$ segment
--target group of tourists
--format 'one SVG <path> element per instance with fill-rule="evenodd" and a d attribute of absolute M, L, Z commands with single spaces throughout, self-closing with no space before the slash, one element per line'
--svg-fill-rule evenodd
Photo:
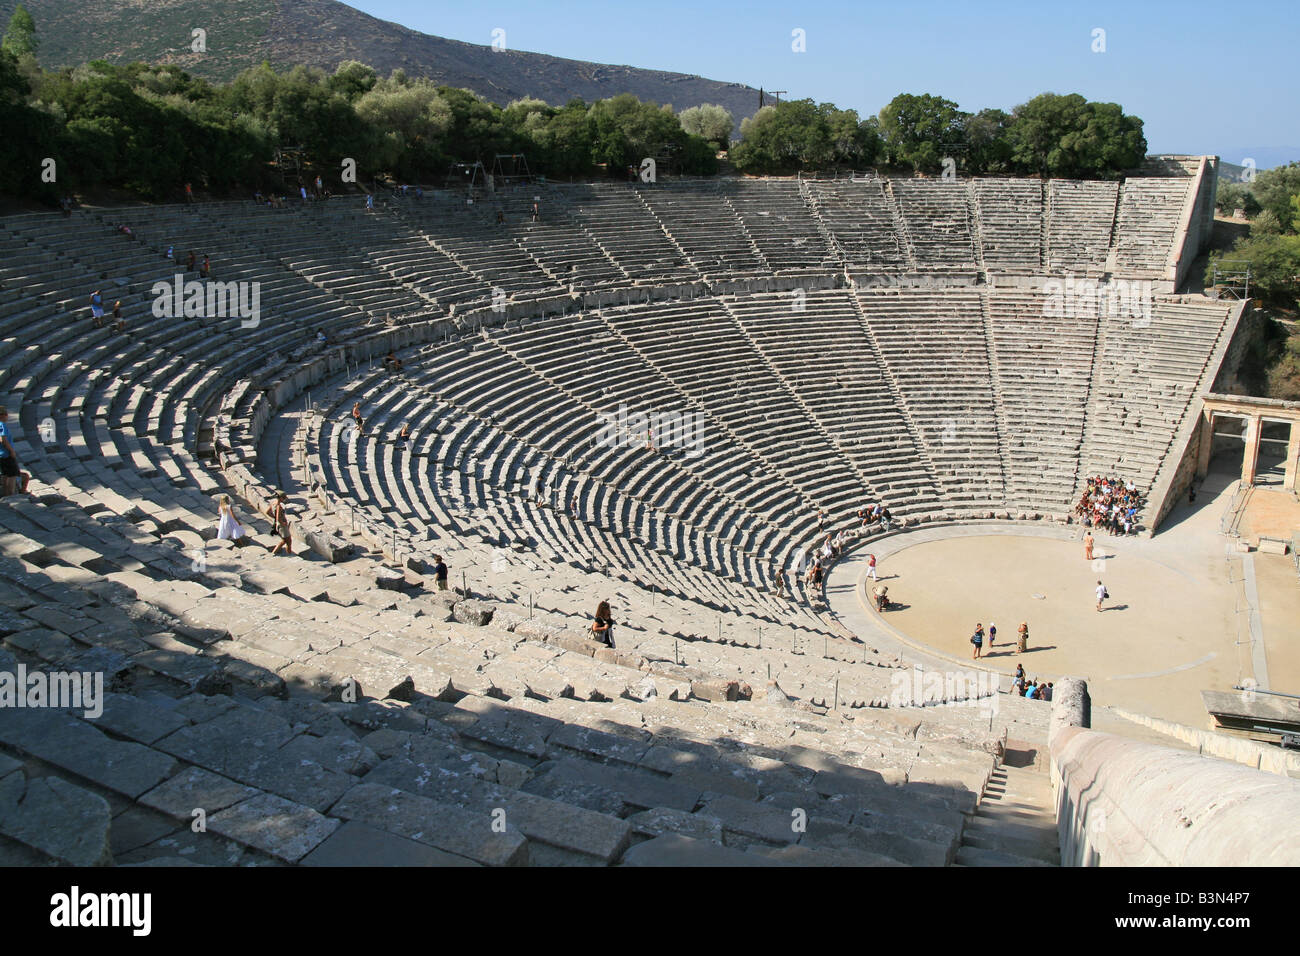
<path fill-rule="evenodd" d="M 1018 663 L 1013 682 L 1013 692 L 1028 699 L 1051 701 L 1053 692 L 1053 683 L 1033 678 L 1027 678 L 1023 666 Z"/>
<path fill-rule="evenodd" d="M 101 290 L 95 289 L 90 296 L 90 305 L 93 323 L 95 328 L 103 328 L 106 316 L 104 302 Z M 122 305 L 121 300 L 116 300 L 112 309 L 112 317 L 116 331 L 120 333 L 125 331 L 125 321 L 122 311 Z"/>
<path fill-rule="evenodd" d="M 1137 510 L 1142 504 L 1142 498 L 1133 481 L 1114 477 L 1095 476 L 1087 478 L 1087 486 L 1074 510 L 1074 514 L 1081 519 L 1085 527 L 1102 529 L 1113 535 L 1126 535 L 1135 533 L 1137 526 Z"/>
<path fill-rule="evenodd" d="M 990 649 L 994 646 L 997 634 L 996 624 L 991 622 L 987 631 L 981 623 L 977 622 L 974 632 L 970 638 L 970 642 L 973 646 L 973 658 L 978 659 L 982 656 L 985 639 Z M 1024 653 L 1028 650 L 1029 630 L 1027 622 L 1022 621 L 1017 630 L 1017 653 Z"/>
<path fill-rule="evenodd" d="M 266 548 L 272 555 L 279 554 L 282 550 L 287 555 L 293 555 L 293 544 L 290 518 L 285 506 L 288 497 L 284 491 L 277 491 L 266 508 L 266 517 L 270 520 L 273 530 L 279 539 L 277 543 Z M 219 517 L 218 521 L 217 538 L 221 540 L 238 541 L 248 536 L 248 531 L 237 518 L 229 495 L 223 493 L 217 497 Z"/>

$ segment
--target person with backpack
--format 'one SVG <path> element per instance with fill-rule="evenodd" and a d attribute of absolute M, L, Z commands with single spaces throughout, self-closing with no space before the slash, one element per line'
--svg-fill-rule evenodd
<path fill-rule="evenodd" d="M 1096 609 L 1099 613 L 1102 609 L 1102 604 L 1109 596 L 1108 592 L 1102 581 L 1098 580 L 1095 593 L 1097 598 Z"/>
<path fill-rule="evenodd" d="M 591 627 L 593 639 L 614 649 L 612 612 L 608 601 L 602 600 L 598 604 Z"/>

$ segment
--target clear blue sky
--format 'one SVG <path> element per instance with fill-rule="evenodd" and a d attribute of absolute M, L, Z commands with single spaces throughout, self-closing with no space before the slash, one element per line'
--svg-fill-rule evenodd
<path fill-rule="evenodd" d="M 507 47 L 578 59 L 681 72 L 779 90 L 872 115 L 899 91 L 947 96 L 969 112 L 992 106 L 1008 110 L 1038 92 L 1078 92 L 1091 99 L 1116 102 L 1143 119 L 1151 152 L 1221 153 L 1228 162 L 1242 161 L 1230 151 L 1248 147 L 1300 146 L 1300 95 L 1296 64 L 1300 57 L 1300 0 L 1182 0 L 992 2 L 833 0 L 805 4 L 762 0 L 742 4 L 672 0 L 559 0 L 553 3 L 494 0 L 490 3 L 401 0 L 346 0 L 353 7 L 419 31 L 475 43 L 491 43 L 493 28 L 505 29 Z M 791 51 L 793 29 L 806 31 L 806 53 Z M 1105 29 L 1105 53 L 1093 53 L 1093 28 Z"/>

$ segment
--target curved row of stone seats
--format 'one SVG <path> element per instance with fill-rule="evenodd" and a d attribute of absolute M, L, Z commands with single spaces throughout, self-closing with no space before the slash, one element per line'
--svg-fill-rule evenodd
<path fill-rule="evenodd" d="M 1115 272 L 1132 275 L 1146 275 L 1161 278 L 1166 277 L 1191 180 L 1186 178 L 1127 178 L 1121 186 L 1116 233 Z"/>
<path fill-rule="evenodd" d="M 899 216 L 892 196 L 885 188 L 885 180 L 871 179 L 864 181 L 810 181 L 807 186 L 813 208 L 836 241 L 847 263 L 868 269 L 885 272 L 914 271 L 915 265 L 909 258 L 906 244 L 898 229 Z"/>
<path fill-rule="evenodd" d="M 689 520 L 695 507 L 733 509 L 732 501 L 768 514 L 766 527 L 744 518 L 720 526 L 725 536 L 746 535 L 750 551 L 763 548 L 767 532 L 808 518 L 796 512 L 782 482 L 764 487 L 748 476 L 759 463 L 719 435 L 709 436 L 707 420 L 699 442 L 682 448 L 680 435 L 658 435 L 659 452 L 646 452 L 644 436 L 608 435 L 601 413 L 617 424 L 618 404 L 625 401 L 630 411 L 698 410 L 698 402 L 658 380 L 631 349 L 590 318 L 583 320 L 555 319 L 552 324 L 531 325 L 528 330 L 494 336 L 491 342 L 430 369 L 432 387 L 501 420 L 523 428 L 549 459 L 590 460 L 593 475 L 606 481 L 630 482 L 667 497 L 651 499 L 664 513 Z M 546 347 L 567 337 L 570 330 L 586 332 L 569 359 Z M 661 483 L 640 479 L 642 466 L 648 476 L 663 471 L 672 477 Z M 639 467 L 630 473 L 625 458 L 639 460 Z M 517 401 L 498 401 L 504 395 L 517 395 Z M 699 477 L 697 482 L 684 481 L 687 474 Z M 548 339 L 547 327 L 556 329 Z"/>
<path fill-rule="evenodd" d="M 786 179 L 740 179 L 719 181 L 719 192 L 737 217 L 772 271 L 779 273 L 808 270 L 831 271 L 835 270 L 835 257 L 826 240 L 825 227 L 819 223 L 798 181 Z"/>
<path fill-rule="evenodd" d="M 1047 184 L 1047 196 L 1045 213 L 1047 242 L 1046 265 L 1049 272 L 1097 275 L 1105 272 L 1113 240 L 1119 187 L 1117 183 L 1062 180 L 1050 180 Z"/>
<path fill-rule="evenodd" d="M 503 232 L 495 222 L 495 216 L 488 203 L 466 204 L 454 194 L 443 196 L 430 193 L 430 200 L 392 204 L 389 209 L 409 226 L 418 230 L 431 245 L 494 290 L 503 290 L 509 300 L 536 297 L 568 284 L 552 274 L 508 232 Z"/>
<path fill-rule="evenodd" d="M 431 647 L 431 622 L 409 629 L 410 615 L 388 615 L 386 595 L 345 617 L 339 587 L 305 579 L 284 583 L 275 572 L 244 572 L 245 592 L 228 587 L 204 597 L 202 585 L 175 579 L 175 564 L 161 557 L 154 577 L 125 569 L 89 586 L 91 605 L 51 607 L 34 585 L 83 557 L 68 550 L 66 529 L 57 528 L 48 548 L 14 534 L 4 540 L 7 604 L 19 610 L 5 620 L 5 645 L 50 666 L 88 665 L 92 657 L 116 682 L 100 732 L 53 714 L 6 725 L 0 743 L 19 755 L 51 763 L 76 779 L 165 812 L 194 786 L 236 787 L 245 798 L 269 795 L 243 812 L 274 810 L 278 826 L 255 840 L 247 819 L 228 813 L 212 831 L 284 862 L 298 862 L 312 847 L 316 829 L 332 830 L 320 815 L 378 823 L 377 793 L 353 789 L 366 782 L 436 799 L 452 807 L 477 809 L 478 784 L 487 783 L 499 806 L 502 796 L 571 820 L 575 806 L 622 820 L 634 812 L 678 810 L 730 836 L 769 842 L 768 830 L 750 831 L 772 815 L 740 803 L 776 803 L 760 781 L 786 786 L 775 749 L 788 741 L 791 711 L 746 707 L 731 720 L 721 707 L 644 703 L 642 717 L 616 730 L 618 713 L 590 712 L 563 702 L 582 683 L 596 700 L 627 690 L 615 676 L 574 679 L 584 655 L 499 639 L 484 628 L 473 632 L 490 663 L 462 676 L 454 670 L 456 637 Z M 860 824 L 872 834 L 832 827 L 827 847 L 842 850 L 850 836 L 907 863 L 948 863 L 960 837 L 961 819 L 952 815 L 949 835 L 910 817 L 944 807 L 958 813 L 971 811 L 994 764 L 959 733 L 954 746 L 857 711 L 852 726 L 819 721 L 815 709 L 795 719 L 801 736 L 789 762 L 802 779 L 811 769 L 819 811 L 838 811 L 834 798 L 871 796 L 880 802 Z M 316 705 L 306 698 L 336 687 L 348 674 L 377 691 L 389 682 L 416 706 L 391 710 L 368 702 Z M 429 785 L 429 734 L 455 745 L 443 771 L 461 761 L 492 767 L 471 769 L 455 790 Z M 533 820 L 523 835 L 557 850 L 614 860 Z M 562 796 L 573 782 L 613 778 L 626 803 L 593 808 L 587 801 L 609 799 L 588 789 L 579 800 Z M 721 724 L 727 741 L 742 741 L 748 772 L 726 768 L 742 751 L 715 752 L 699 734 Z M 664 793 L 663 776 L 671 783 L 700 789 L 695 799 L 642 801 L 642 794 Z M 196 684 L 208 695 L 224 686 L 272 695 L 259 700 L 189 694 Z M 413 673 L 436 695 L 419 694 L 397 675 Z M 399 730 L 396 735 L 367 736 L 356 746 L 357 730 Z M 387 668 L 372 661 L 381 648 L 396 660 Z M 426 722 L 440 718 L 457 732 L 451 737 Z M 510 789 L 536 794 L 555 803 L 528 801 Z M 200 577 L 220 574 L 212 561 Z M 583 816 L 589 826 L 614 823 Z M 419 804 L 422 815 L 443 809 Z M 187 822 L 193 799 L 178 816 Z M 49 522 L 27 528 L 38 536 Z"/>
<path fill-rule="evenodd" d="M 827 290 L 792 297 L 791 293 L 761 294 L 725 300 L 728 309 L 835 442 L 866 478 L 871 491 L 901 515 L 938 509 L 934 470 L 918 450 L 915 432 L 892 391 L 887 369 L 865 328 L 851 292 Z"/>
<path fill-rule="evenodd" d="M 344 449 L 334 438 L 347 427 L 329 426 L 320 439 L 326 472 L 347 469 L 332 481 L 360 502 L 377 502 L 382 512 L 395 511 L 419 537 L 427 537 L 432 530 L 413 514 L 434 512 L 489 519 L 483 536 L 490 541 L 536 541 L 563 556 L 573 542 L 552 535 L 535 503 L 523 500 L 531 483 L 531 469 L 508 467 L 519 460 L 522 443 L 469 410 L 445 404 L 439 409 L 442 420 L 453 416 L 459 423 L 444 433 L 420 416 L 420 409 L 402 408 L 401 401 L 419 389 L 418 379 L 404 380 L 377 394 L 352 388 L 337 397 L 343 413 L 353 399 L 365 400 L 368 433 Z M 678 571 L 670 564 L 647 568 L 648 553 L 637 546 L 658 547 L 672 554 L 707 538 L 674 519 L 657 517 L 638 500 L 628 498 L 598 480 L 579 480 L 580 463 L 571 463 L 570 475 L 542 474 L 553 503 L 563 505 L 550 513 L 567 513 L 566 525 L 585 521 L 599 538 L 599 547 L 582 559 L 588 561 L 597 556 L 643 580 L 671 588 Z M 695 559 L 704 567 L 764 586 L 762 566 L 747 558 L 743 563 L 725 546 L 713 551 L 696 552 Z M 411 452 L 393 447 L 397 432 L 415 419 Z M 699 579 L 675 585 L 679 593 L 709 594 L 709 577 L 705 576 L 703 590 Z M 735 597 L 734 591 L 719 598 Z"/>
<path fill-rule="evenodd" d="M 903 291 L 856 293 L 865 321 L 900 393 L 902 403 L 936 475 L 945 509 L 985 511 L 1004 506 L 1006 501 L 994 379 L 990 367 L 981 295 L 974 292 Z"/>
<path fill-rule="evenodd" d="M 784 476 L 807 500 L 835 515 L 853 514 L 869 491 L 862 477 L 809 416 L 792 401 L 791 388 L 766 361 L 735 320 L 720 304 L 698 299 L 693 302 L 601 310 L 599 314 L 614 334 L 625 340 L 650 365 L 700 405 L 773 474 Z M 755 402 L 762 402 L 763 415 L 755 415 Z"/>
<path fill-rule="evenodd" d="M 637 190 L 626 185 L 593 184 L 573 187 L 569 194 L 571 204 L 567 211 L 574 224 L 581 228 L 634 282 L 654 282 L 673 283 L 698 279 L 700 274 L 680 248 L 668 236 L 640 198 Z"/>
<path fill-rule="evenodd" d="M 773 270 L 738 216 L 713 184 L 687 182 L 638 189 L 637 194 L 668 236 L 702 275 L 724 277 L 738 274 L 769 273 Z"/>
<path fill-rule="evenodd" d="M 342 199 L 290 211 L 252 209 L 252 219 L 261 221 L 250 228 L 248 208 L 206 204 L 194 207 L 218 227 L 241 235 L 268 260 L 276 260 L 314 284 L 336 293 L 372 314 L 412 315 L 431 311 L 434 303 L 407 288 L 372 259 L 371 252 L 383 249 L 389 235 L 386 226 L 365 215 L 361 203 Z"/>
<path fill-rule="evenodd" d="M 767 515 L 768 528 L 787 529 L 801 518 L 797 511 L 798 493 L 785 482 L 766 476 L 761 482 L 751 475 L 760 464 L 742 448 L 718 436 L 724 426 L 666 377 L 655 372 L 627 342 L 612 333 L 599 317 L 590 314 L 499 334 L 493 341 L 501 348 L 574 398 L 620 429 L 617 435 L 597 435 L 603 442 L 591 448 L 598 475 L 608 481 L 623 481 L 668 514 L 689 515 L 699 504 L 727 507 L 733 502 L 752 512 Z M 669 458 L 641 454 L 647 442 L 646 427 L 617 421 L 621 407 L 629 412 L 699 414 L 699 433 L 662 423 L 652 443 Z M 680 480 L 665 482 L 651 480 L 652 471 L 667 466 L 676 474 L 687 473 L 708 492 L 709 502 L 680 497 L 695 491 Z M 644 469 L 629 475 L 628 454 L 639 458 Z M 752 533 L 749 522 L 740 520 L 736 533 Z M 751 550 L 764 550 L 764 539 L 753 540 Z"/>
<path fill-rule="evenodd" d="M 1043 272 L 1044 233 L 1044 187 L 1042 181 L 1030 179 L 991 178 L 972 180 L 977 240 L 981 250 L 981 260 L 989 271 L 1012 274 L 1039 274 Z"/>
<path fill-rule="evenodd" d="M 1208 365 L 1222 339 L 1232 308 L 1213 302 L 1183 302 L 1157 297 L 1149 318 L 1105 314 L 1100 319 L 1098 349 L 1081 458 L 1082 477 L 1100 474 L 1130 475 L 1144 493 L 1151 488 L 1192 408 L 1195 397 L 1211 384 L 1205 379 L 1214 372 Z"/>
<path fill-rule="evenodd" d="M 326 398 L 327 423 L 311 445 L 318 448 L 330 485 L 340 493 L 373 506 L 376 525 L 391 524 L 404 540 L 412 532 L 417 542 L 442 536 L 442 528 L 480 533 L 491 545 L 538 541 L 554 560 L 577 559 L 597 565 L 637 569 L 646 585 L 660 590 L 690 570 L 635 546 L 634 537 L 671 553 L 689 544 L 699 554 L 722 557 L 721 568 L 735 567 L 757 578 L 764 571 L 761 564 L 746 557 L 744 565 L 727 563 L 727 550 L 712 540 L 714 552 L 699 551 L 708 538 L 656 536 L 654 520 L 638 501 L 628 505 L 577 474 L 543 471 L 550 507 L 544 509 L 519 499 L 527 490 L 534 468 L 518 470 L 519 445 L 475 414 L 445 401 L 439 407 L 442 418 L 456 421 L 445 436 L 419 425 L 419 414 L 435 405 L 427 399 L 410 400 L 417 390 L 406 377 L 376 389 L 373 376 Z M 755 605 L 755 595 L 696 572 L 680 591 L 696 599 L 716 592 L 715 606 Z M 344 445 L 346 411 L 354 399 L 364 401 L 368 438 L 356 454 Z M 409 453 L 394 446 L 398 430 L 416 417 Z M 405 549 L 446 552 L 448 541 L 444 538 L 424 550 L 408 540 Z M 759 614 L 771 614 L 772 601 L 758 596 Z M 581 539 L 590 533 L 598 535 L 588 548 Z M 559 520 L 571 500 L 574 512 Z M 464 515 L 458 527 L 451 515 Z M 379 536 L 387 548 L 387 532 Z"/>
<path fill-rule="evenodd" d="M 955 180 L 890 180 L 890 187 L 900 213 L 903 233 L 910 257 L 918 271 L 935 271 L 974 272 L 977 268 L 975 243 L 971 226 L 973 215 L 967 182 Z"/>
<path fill-rule="evenodd" d="M 417 644 L 390 630 L 407 622 L 370 611 L 329 623 L 335 641 L 322 637 L 322 602 L 292 599 L 263 576 L 255 584 L 270 597 L 250 598 L 245 613 L 237 592 L 222 593 L 220 622 L 200 612 L 202 586 L 161 579 L 126 571 L 97 575 L 77 604 L 56 606 L 45 592 L 80 569 L 68 562 L 84 560 L 60 533 L 47 548 L 11 532 L 3 542 L 7 615 L 0 633 L 6 645 L 35 666 L 96 668 L 109 675 L 112 689 L 101 724 L 82 723 L 57 712 L 31 711 L 4 725 L 0 745 L 18 757 L 6 755 L 0 776 L 8 776 L 24 758 L 70 775 L 62 810 L 84 810 L 86 786 L 134 803 L 111 850 L 120 855 L 157 841 L 146 857 L 167 855 L 177 833 L 141 808 L 170 810 L 187 824 L 194 805 L 213 815 L 235 801 L 214 805 L 201 797 L 176 814 L 177 799 L 195 797 L 194 786 L 234 788 L 238 800 L 257 797 L 243 814 L 261 813 L 260 829 L 236 813 L 214 818 L 212 831 L 256 851 L 244 860 L 296 862 L 335 827 L 319 816 L 390 755 L 424 759 L 431 751 L 410 735 L 431 732 L 419 712 L 360 703 L 333 707 L 302 699 L 279 700 L 287 686 L 274 670 L 288 671 L 296 696 L 346 673 L 371 683 L 371 694 L 388 684 L 408 698 L 412 672 L 437 696 L 420 696 L 422 709 L 448 715 L 460 694 L 447 679 L 400 657 L 432 651 L 430 628 L 421 629 Z M 532 646 L 520 656 L 518 641 L 507 640 L 491 658 L 508 688 L 527 675 L 518 692 L 572 694 L 581 686 L 596 699 L 627 691 L 610 668 L 584 664 L 584 655 Z M 61 824 L 33 817 L 39 798 L 19 813 L 9 800 L 15 780 L 5 780 L 0 833 L 64 862 L 103 863 L 107 824 L 102 807 Z M 473 761 L 473 777 L 505 783 L 495 772 L 504 765 L 483 752 L 508 740 L 510 728 L 479 722 L 469 704 L 451 723 L 473 745 L 455 748 L 445 769 Z M 311 613 L 315 627 L 297 630 L 317 643 L 320 655 L 298 642 L 307 663 L 298 668 L 275 656 L 295 647 L 295 613 Z M 384 727 L 405 731 L 392 754 L 380 745 L 377 758 L 355 738 Z M 595 753 L 590 735 L 566 733 L 554 741 L 569 758 Z M 347 660 L 363 640 L 374 645 L 366 657 L 386 648 L 396 663 L 388 667 Z M 595 826 L 600 819 L 539 799 L 532 809 Z M 212 693 L 233 683 L 246 692 L 273 692 L 257 702 Z M 492 680 L 470 675 L 463 682 L 489 692 L 502 692 Z M 155 831 L 148 840 L 130 843 L 132 829 Z M 559 843 L 559 848 L 590 853 L 590 844 Z M 184 629 L 188 643 L 162 629 L 169 624 Z M 437 654 L 439 669 L 450 666 L 446 645 Z M 514 787 L 532 775 L 514 766 Z M 86 846 L 92 829 L 102 838 L 99 846 Z M 462 738 L 438 731 L 439 741 L 454 743 Z M 326 602 L 343 604 L 332 586 Z M 269 642 L 275 651 L 253 652 Z M 274 602 L 274 621 L 264 617 Z M 14 663 L 7 653 L 0 666 Z"/>
<path fill-rule="evenodd" d="M 998 397 L 1006 416 L 1006 481 L 1008 501 L 1037 510 L 1068 512 L 1076 485 L 1091 382 L 1098 324 L 1096 315 L 1070 314 L 1050 315 L 1047 297 L 1039 291 L 999 290 L 988 295 L 987 301 Z"/>

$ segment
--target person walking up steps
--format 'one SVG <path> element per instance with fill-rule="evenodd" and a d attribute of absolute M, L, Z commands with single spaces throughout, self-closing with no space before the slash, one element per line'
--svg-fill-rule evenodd
<path fill-rule="evenodd" d="M 1096 609 L 1099 613 L 1102 609 L 1102 604 L 1109 596 L 1107 589 L 1102 582 L 1098 580 L 1095 593 L 1097 598 Z"/>
<path fill-rule="evenodd" d="M 272 504 L 268 510 L 268 516 L 271 520 L 274 530 L 280 536 L 280 541 L 269 550 L 272 555 L 278 554 L 282 547 L 287 555 L 292 555 L 292 535 L 288 516 L 284 507 L 286 496 L 282 490 L 276 493 Z"/>
<path fill-rule="evenodd" d="M 602 600 L 597 607 L 591 627 L 592 638 L 614 649 L 612 613 L 609 602 Z"/>

